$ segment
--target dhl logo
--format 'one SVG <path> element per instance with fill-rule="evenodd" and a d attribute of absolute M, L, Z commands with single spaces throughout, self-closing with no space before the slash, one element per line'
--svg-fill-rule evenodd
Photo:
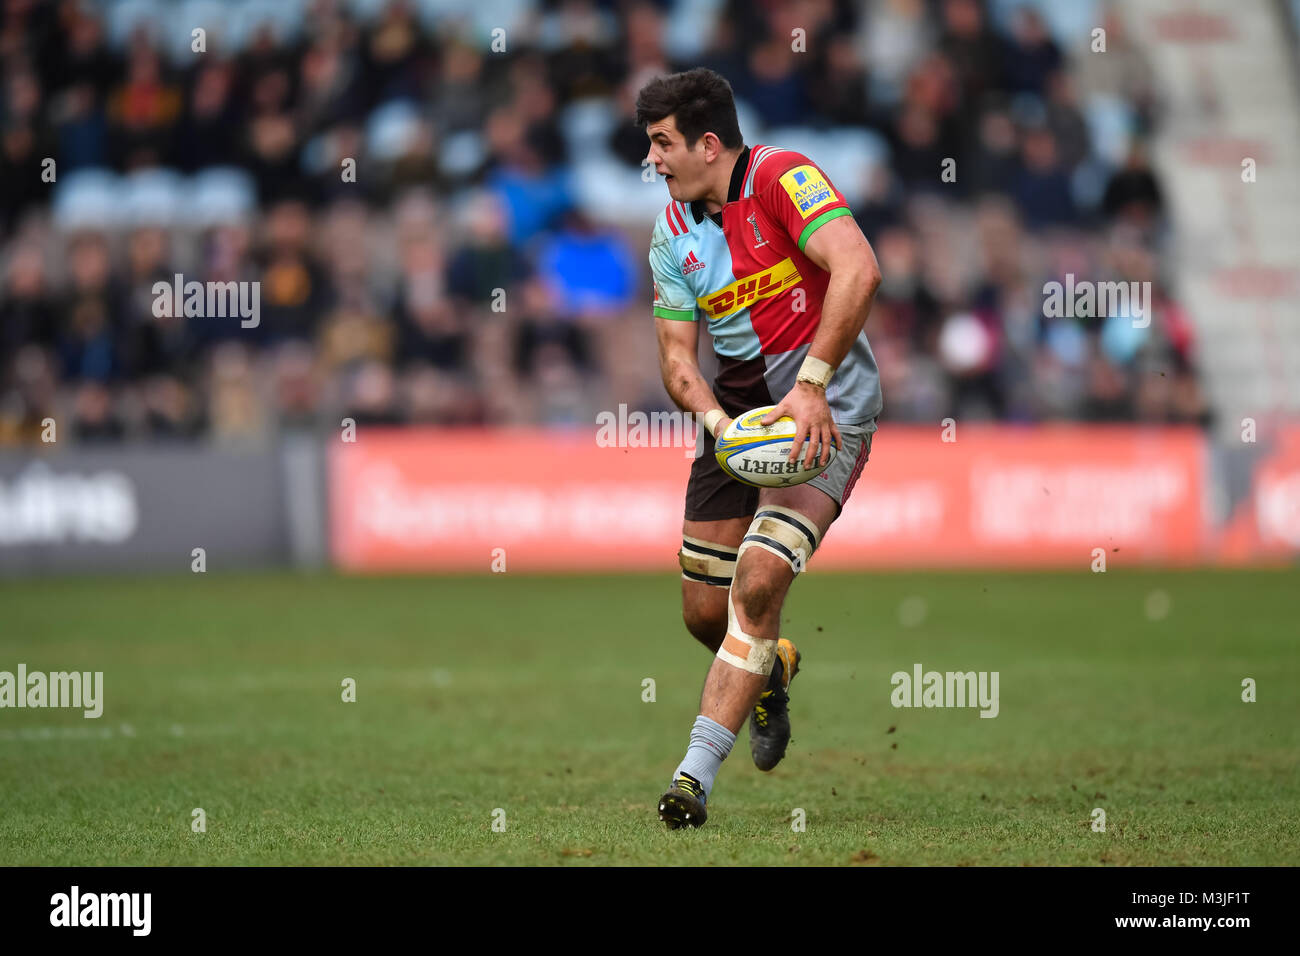
<path fill-rule="evenodd" d="M 722 318 L 748 306 L 755 301 L 776 295 L 788 287 L 801 281 L 801 275 L 789 257 L 761 272 L 739 279 L 722 289 L 696 299 L 697 305 L 712 319 Z"/>

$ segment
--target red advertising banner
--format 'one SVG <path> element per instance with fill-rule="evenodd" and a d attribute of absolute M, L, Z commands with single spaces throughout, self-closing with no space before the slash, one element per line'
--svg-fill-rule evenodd
<path fill-rule="evenodd" d="M 362 433 L 355 444 L 341 443 L 333 449 L 330 462 L 331 539 L 335 562 L 347 569 L 432 569 L 489 570 L 496 549 L 504 549 L 508 570 L 583 570 L 652 568 L 674 563 L 681 541 L 682 497 L 692 458 L 685 449 L 597 447 L 593 431 L 585 434 L 528 430 L 401 430 Z"/>
<path fill-rule="evenodd" d="M 937 427 L 883 425 L 875 436 L 870 459 L 845 508 L 809 567 L 962 566 L 966 565 L 1089 567 L 1098 548 L 1105 550 L 1108 563 L 1195 563 L 1208 560 L 1206 441 L 1196 429 L 1150 429 L 1120 426 L 958 426 L 953 442 Z M 337 443 L 330 453 L 331 544 L 336 564 L 351 570 L 490 570 L 495 559 L 509 570 L 606 570 L 675 568 L 680 541 L 684 492 L 692 457 L 690 448 L 598 447 L 595 431 L 393 429 L 361 432 L 355 443 Z"/>
<path fill-rule="evenodd" d="M 1253 467 L 1250 492 L 1232 512 L 1217 539 L 1215 549 L 1221 560 L 1231 563 L 1260 562 L 1283 563 L 1300 555 L 1300 425 L 1280 428 L 1261 443 L 1262 453 Z"/>

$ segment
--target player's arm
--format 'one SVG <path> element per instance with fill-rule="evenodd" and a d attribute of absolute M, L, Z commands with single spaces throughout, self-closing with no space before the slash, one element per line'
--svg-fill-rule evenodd
<path fill-rule="evenodd" d="M 668 394 L 679 408 L 692 413 L 707 425 L 711 425 L 715 438 L 731 420 L 725 416 L 708 415 L 715 410 L 720 411 L 717 401 L 698 366 L 699 322 L 692 320 L 670 319 L 656 316 L 656 326 L 661 376 Z"/>
<path fill-rule="evenodd" d="M 817 265 L 831 275 L 824 299 L 819 325 L 807 354 L 835 368 L 843 361 L 864 327 L 882 277 L 874 252 L 852 216 L 842 216 L 825 223 L 812 234 L 804 249 L 805 254 Z"/>
<path fill-rule="evenodd" d="M 820 443 L 822 463 L 828 460 L 830 439 L 840 444 L 841 436 L 829 409 L 824 385 L 845 357 L 864 326 L 881 279 L 881 274 L 874 252 L 851 215 L 841 215 L 823 223 L 813 232 L 804 247 L 805 254 L 818 266 L 830 274 L 818 326 L 796 385 L 764 421 L 789 414 L 801 427 L 791 451 L 791 462 L 797 458 L 806 434 L 805 468 L 811 466 Z"/>
<path fill-rule="evenodd" d="M 822 304 L 822 314 L 796 383 L 780 404 L 764 418 L 764 423 L 788 415 L 801 427 L 789 452 L 792 463 L 803 450 L 803 467 L 811 468 L 820 445 L 823 465 L 831 458 L 831 440 L 840 447 L 841 438 L 826 397 L 826 386 L 865 325 L 880 282 L 880 267 L 867 239 L 852 216 L 838 216 L 818 226 L 802 252 L 831 275 Z"/>
<path fill-rule="evenodd" d="M 822 465 L 828 462 L 831 442 L 841 440 L 826 397 L 826 388 L 839 364 L 843 362 L 864 325 L 880 276 L 874 254 L 854 221 L 846 198 L 831 182 L 826 173 L 801 154 L 782 157 L 780 152 L 766 155 L 755 174 L 754 195 L 757 203 L 781 226 L 813 264 L 830 273 L 815 335 L 796 377 L 796 384 L 762 422 L 769 424 L 786 414 L 796 421 L 796 434 L 789 461 L 793 462 L 803 455 L 805 467 L 812 467 L 820 444 Z"/>
<path fill-rule="evenodd" d="M 699 326 L 697 305 L 693 292 L 684 281 L 671 250 L 664 219 L 660 216 L 653 233 L 649 257 L 654 289 L 653 313 L 655 317 L 661 376 L 668 394 L 679 408 L 695 415 L 716 437 L 721 422 L 729 422 L 700 371 L 698 363 Z"/>

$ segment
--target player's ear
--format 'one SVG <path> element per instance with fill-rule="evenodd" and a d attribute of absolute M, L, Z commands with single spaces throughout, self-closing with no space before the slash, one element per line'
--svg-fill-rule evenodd
<path fill-rule="evenodd" d="M 715 160 L 722 150 L 722 145 L 720 140 L 717 135 L 711 132 L 705 132 L 702 137 L 704 150 L 704 157 L 708 163 Z"/>

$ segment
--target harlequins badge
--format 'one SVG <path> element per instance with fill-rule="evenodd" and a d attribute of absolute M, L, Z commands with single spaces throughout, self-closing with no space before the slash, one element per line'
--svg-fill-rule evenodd
<path fill-rule="evenodd" d="M 753 229 L 755 240 L 755 249 L 768 243 L 762 237 L 757 224 L 756 213 L 752 213 L 747 218 Z"/>

